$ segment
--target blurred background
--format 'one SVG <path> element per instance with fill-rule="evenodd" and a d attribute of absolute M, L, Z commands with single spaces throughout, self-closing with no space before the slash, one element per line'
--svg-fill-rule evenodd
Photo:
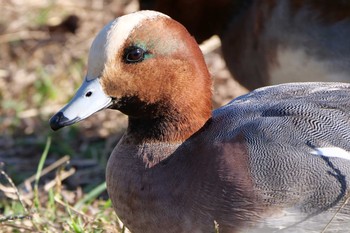
<path fill-rule="evenodd" d="M 51 131 L 48 122 L 49 118 L 69 100 L 80 85 L 85 75 L 87 57 L 90 45 L 96 34 L 105 24 L 119 16 L 139 9 L 138 0 L 82 0 L 78 1 L 60 0 L 0 0 L 0 166 L 0 232 L 96 232 L 117 232 L 122 231 L 111 208 L 104 187 L 104 173 L 109 154 L 120 138 L 127 126 L 126 117 L 119 112 L 109 110 L 97 113 L 87 120 L 56 132 Z M 221 56 L 220 41 L 217 37 L 213 37 L 201 45 L 204 54 L 215 84 L 213 88 L 213 104 L 215 108 L 224 104 L 233 98 L 246 92 L 230 75 Z"/>

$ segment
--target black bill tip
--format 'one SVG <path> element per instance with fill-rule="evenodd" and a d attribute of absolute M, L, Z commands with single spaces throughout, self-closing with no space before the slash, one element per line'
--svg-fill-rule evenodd
<path fill-rule="evenodd" d="M 50 127 L 55 131 L 65 126 L 73 124 L 78 121 L 79 121 L 79 119 L 78 117 L 72 120 L 71 120 L 64 116 L 63 112 L 59 112 L 52 116 L 49 122 L 50 123 Z"/>
<path fill-rule="evenodd" d="M 55 131 L 63 127 L 64 127 L 63 121 L 64 122 L 68 121 L 68 118 L 64 116 L 63 112 L 59 112 L 57 113 L 53 116 L 51 118 L 49 122 L 50 122 L 50 127 Z"/>

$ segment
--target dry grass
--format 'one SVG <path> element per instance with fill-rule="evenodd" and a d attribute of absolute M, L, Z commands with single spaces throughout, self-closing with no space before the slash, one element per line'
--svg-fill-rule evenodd
<path fill-rule="evenodd" d="M 118 16 L 138 9 L 137 0 L 84 0 L 80 1 L 56 0 L 47 1 L 43 0 L 22 1 L 18 0 L 0 0 L 1 11 L 0 26 L 0 162 L 2 162 L 0 182 L 0 223 L 2 232 L 118 232 L 119 225 L 104 191 L 99 196 L 103 199 L 97 199 L 93 194 L 103 191 L 104 171 L 108 155 L 126 128 L 126 117 L 115 111 L 101 112 L 81 123 L 54 133 L 48 127 L 48 118 L 67 102 L 81 82 L 85 71 L 87 56 L 91 41 L 104 24 Z M 215 107 L 222 105 L 234 97 L 244 92 L 230 76 L 220 55 L 220 44 L 214 39 L 202 46 L 206 59 L 215 82 L 215 88 L 213 102 Z M 46 159 L 42 157 L 48 137 L 52 137 L 52 143 Z M 39 161 L 43 161 L 43 170 L 38 173 Z M 35 181 L 39 181 L 37 194 L 34 190 Z M 67 163 L 65 155 L 69 155 L 69 163 Z"/>

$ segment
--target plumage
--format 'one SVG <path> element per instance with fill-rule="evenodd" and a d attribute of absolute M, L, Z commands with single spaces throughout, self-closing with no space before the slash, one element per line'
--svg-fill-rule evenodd
<path fill-rule="evenodd" d="M 93 43 L 89 59 L 87 77 L 73 99 L 50 120 L 51 127 L 55 130 L 82 120 L 97 111 L 107 107 L 119 110 L 128 115 L 128 129 L 113 151 L 108 162 L 106 176 L 108 192 L 116 212 L 125 225 L 134 233 L 166 232 L 170 233 L 193 232 L 213 232 L 216 224 L 220 233 L 253 232 L 321 232 L 331 220 L 330 231 L 347 232 L 350 226 L 350 214 L 347 202 L 350 182 L 350 123 L 350 84 L 340 83 L 293 83 L 261 88 L 233 100 L 228 104 L 211 112 L 211 80 L 197 43 L 180 24 L 165 15 L 151 11 L 140 11 L 117 19 L 102 30 Z M 340 212 L 335 215 L 340 206 Z"/>

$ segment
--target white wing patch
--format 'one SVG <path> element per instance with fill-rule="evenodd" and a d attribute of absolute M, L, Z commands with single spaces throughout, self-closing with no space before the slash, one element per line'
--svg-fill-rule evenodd
<path fill-rule="evenodd" d="M 319 148 L 315 148 L 312 152 L 311 150 L 311 154 L 320 156 L 331 157 L 335 157 L 350 160 L 350 152 L 338 147 L 321 147 Z"/>

